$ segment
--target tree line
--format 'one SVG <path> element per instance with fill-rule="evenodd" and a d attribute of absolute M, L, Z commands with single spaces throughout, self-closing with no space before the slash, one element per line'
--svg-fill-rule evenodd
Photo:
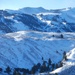
<path fill-rule="evenodd" d="M 63 66 L 63 64 L 61 60 L 59 63 L 52 63 L 51 59 L 49 57 L 48 61 L 45 61 L 43 57 L 42 58 L 43 63 L 42 64 L 40 63 L 34 64 L 32 68 L 31 69 L 31 70 L 23 68 L 14 68 L 12 72 L 12 70 L 9 66 L 5 69 L 4 73 L 7 73 L 9 75 L 26 75 L 33 74 L 33 75 L 37 73 L 51 72 L 52 71 L 58 68 Z M 63 60 L 65 60 L 66 62 L 67 58 L 66 53 L 64 50 L 63 56 Z M 4 71 L 2 70 L 4 69 L 0 68 L 0 73 Z M 57 75 L 59 74 L 54 74 Z"/>

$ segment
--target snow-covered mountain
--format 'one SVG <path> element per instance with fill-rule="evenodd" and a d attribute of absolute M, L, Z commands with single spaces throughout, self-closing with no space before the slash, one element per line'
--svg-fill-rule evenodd
<path fill-rule="evenodd" d="M 63 53 L 64 51 L 68 52 L 68 61 L 64 62 L 65 66 L 64 66 L 60 69 L 63 71 L 66 65 L 68 67 L 67 63 L 71 63 L 73 64 L 75 59 L 74 60 L 75 44 L 75 12 L 75 8 L 60 9 L 52 10 L 48 10 L 41 7 L 37 8 L 32 8 L 28 7 L 26 8 L 25 8 L 17 10 L 0 10 L 0 67 L 4 68 L 8 66 L 10 66 L 12 68 L 18 67 L 22 68 L 26 68 L 31 69 L 31 68 L 34 64 L 41 63 L 41 64 L 43 63 L 42 58 L 43 57 L 45 61 L 48 61 L 49 57 L 51 59 L 52 63 L 57 63 L 61 61 L 63 57 Z M 52 73 L 59 71 L 58 68 L 57 70 Z M 60 74 L 63 74 L 63 72 L 60 71 Z M 61 35 L 62 33 L 63 37 L 62 39 Z M 70 67 L 75 66 L 73 65 Z M 65 71 L 66 71 L 65 69 L 64 73 Z M 59 32 L 61 33 L 58 33 Z M 70 51 L 71 50 L 73 51 Z"/>
<path fill-rule="evenodd" d="M 26 8 L 22 8 L 18 10 L 12 10 L 6 9 L 6 11 L 8 11 L 10 13 L 20 13 L 31 14 L 35 14 L 41 13 L 45 12 L 43 13 L 48 12 L 50 11 L 41 7 L 33 8 L 35 7 L 24 7 Z"/>
<path fill-rule="evenodd" d="M 28 7 L 24 7 L 26 8 L 19 9 L 19 12 L 29 14 L 35 14 L 42 13 L 45 12 L 43 13 L 48 12 L 50 11 L 41 7 L 35 8 Z"/>
<path fill-rule="evenodd" d="M 19 31 L 24 30 L 30 30 L 49 32 L 75 32 L 75 8 L 62 9 L 52 10 L 47 10 L 41 7 L 37 8 L 27 8 L 29 7 L 17 10 L 0 10 L 0 33 L 7 33 Z"/>
<path fill-rule="evenodd" d="M 42 64 L 43 60 L 42 62 L 42 56 L 46 62 L 49 58 L 51 59 L 53 63 L 57 63 L 62 60 L 63 52 L 65 51 L 67 52 L 75 47 L 75 33 L 62 33 L 64 37 L 65 38 L 62 38 L 60 37 L 61 33 L 51 33 L 45 32 L 41 33 L 43 32 L 31 31 L 18 31 L 20 32 L 11 33 L 3 35 L 0 35 L 0 67 L 4 67 L 5 68 L 6 66 L 15 67 L 19 67 L 26 68 L 30 69 L 33 65 L 38 63 L 38 62 Z M 54 38 L 53 36 L 54 34 Z"/>

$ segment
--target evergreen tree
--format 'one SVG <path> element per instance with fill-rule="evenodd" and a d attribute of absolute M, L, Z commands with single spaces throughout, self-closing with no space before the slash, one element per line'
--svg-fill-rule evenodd
<path fill-rule="evenodd" d="M 66 60 L 67 60 L 66 52 L 64 51 L 63 55 L 63 59 Z"/>
<path fill-rule="evenodd" d="M 43 69 L 45 73 L 47 71 L 46 62 L 45 60 L 43 63 Z"/>
<path fill-rule="evenodd" d="M 65 54 L 64 59 L 67 60 L 67 56 Z"/>
<path fill-rule="evenodd" d="M 43 62 L 44 60 L 44 58 L 42 57 Z"/>
<path fill-rule="evenodd" d="M 38 66 L 34 65 L 31 70 L 31 74 L 35 74 L 36 70 L 37 72 L 37 67 Z"/>
<path fill-rule="evenodd" d="M 63 35 L 61 33 L 60 37 L 63 38 Z"/>
<path fill-rule="evenodd" d="M 66 55 L 66 52 L 64 50 L 63 55 Z"/>
<path fill-rule="evenodd" d="M 16 70 L 14 70 L 13 75 L 16 75 Z"/>
<path fill-rule="evenodd" d="M 60 61 L 60 67 L 64 66 L 63 65 L 62 61 L 61 63 Z"/>
<path fill-rule="evenodd" d="M 47 70 L 46 61 L 43 61 L 43 63 L 40 69 L 40 73 L 48 71 Z"/>
<path fill-rule="evenodd" d="M 41 65 L 40 63 L 37 63 L 36 67 L 37 65 L 37 69 L 40 69 Z"/>
<path fill-rule="evenodd" d="M 56 69 L 60 67 L 58 66 L 60 65 L 56 64 Z"/>
<path fill-rule="evenodd" d="M 0 68 L 0 72 L 2 72 L 2 70 L 4 69 Z"/>
<path fill-rule="evenodd" d="M 47 71 L 50 71 L 50 67 L 51 66 L 47 65 Z"/>
<path fill-rule="evenodd" d="M 49 57 L 48 64 L 51 65 L 51 59 Z"/>
<path fill-rule="evenodd" d="M 54 70 L 55 66 L 55 64 L 52 64 L 52 72 Z"/>
<path fill-rule="evenodd" d="M 51 36 L 54 37 L 54 35 Z"/>
<path fill-rule="evenodd" d="M 10 74 L 11 70 L 9 66 L 6 68 L 6 73 Z"/>
<path fill-rule="evenodd" d="M 41 66 L 40 69 L 40 73 L 44 72 L 43 66 Z"/>

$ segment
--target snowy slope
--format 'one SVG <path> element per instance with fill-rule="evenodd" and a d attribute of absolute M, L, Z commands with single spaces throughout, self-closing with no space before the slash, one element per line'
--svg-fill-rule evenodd
<path fill-rule="evenodd" d="M 13 11 L 9 10 L 10 11 L 6 10 L 0 10 L 0 33 L 7 33 L 19 31 L 24 30 L 32 30 L 39 31 L 44 32 L 42 31 L 47 32 L 75 32 L 75 8 L 62 9 L 54 10 L 47 10 L 41 7 L 37 8 L 32 8 L 29 7 L 25 8 L 17 10 L 11 10 Z"/>
<path fill-rule="evenodd" d="M 60 75 L 63 75 L 63 73 L 70 71 L 72 69 L 74 69 L 75 63 L 75 29 L 75 8 L 60 9 L 54 10 L 47 10 L 43 8 L 39 7 L 40 8 L 32 8 L 28 7 L 26 8 L 25 8 L 17 10 L 0 10 L 0 67 L 4 68 L 8 66 L 12 67 L 13 68 L 18 67 L 22 68 L 26 68 L 31 69 L 31 67 L 35 64 L 39 63 L 39 61 L 42 65 L 42 56 L 46 62 L 49 58 L 51 59 L 53 63 L 57 63 L 61 61 L 63 56 L 63 52 L 65 51 L 68 52 L 67 57 L 68 57 L 68 61 L 64 62 L 64 66 L 52 72 L 53 73 L 60 73 Z M 64 37 L 62 38 L 61 39 L 61 35 L 62 33 Z M 56 33 L 59 32 L 61 33 Z"/>
<path fill-rule="evenodd" d="M 75 47 L 75 40 L 74 42 L 75 37 L 75 33 L 62 33 L 64 36 L 64 38 L 60 38 L 61 33 L 49 33 L 45 32 L 41 33 L 43 32 L 31 31 L 18 31 L 20 32 L 11 33 L 3 35 L 0 36 L 0 67 L 4 67 L 8 66 L 15 67 L 21 67 L 28 68 L 30 69 L 33 65 L 38 63 L 38 62 L 42 63 L 42 58 L 43 56 L 44 60 L 48 60 L 50 57 L 52 61 L 54 63 L 60 62 L 58 61 L 62 60 L 62 55 L 64 51 L 68 51 L 67 52 Z M 56 37 L 51 36 L 53 35 Z M 58 54 L 57 52 L 58 50 Z"/>
<path fill-rule="evenodd" d="M 67 9 L 69 10 L 65 9 L 59 10 L 61 9 L 57 10 L 60 12 L 58 12 L 55 10 L 51 11 L 48 13 L 41 13 L 37 14 L 37 17 L 43 22 L 47 24 L 45 28 L 46 28 L 47 31 L 58 32 L 74 32 L 75 28 L 75 8 L 70 8 L 72 9 Z M 54 11 L 54 12 L 53 13 L 53 11 Z"/>
<path fill-rule="evenodd" d="M 44 31 L 43 28 L 43 24 L 45 24 L 40 21 L 38 23 L 38 19 L 36 19 L 33 15 L 23 14 L 11 14 L 6 11 L 0 11 L 1 12 L 0 21 L 0 31 L 3 35 L 3 33 L 7 33 L 19 31 L 24 30 L 31 30 Z"/>
<path fill-rule="evenodd" d="M 52 72 L 51 71 L 52 74 L 57 73 L 60 75 L 64 75 L 62 74 L 67 75 L 75 75 L 75 48 L 74 48 L 67 53 L 67 58 L 68 60 L 67 61 L 63 61 L 63 65 L 64 63 L 63 67 L 59 68 Z"/>
<path fill-rule="evenodd" d="M 41 7 L 37 8 L 32 8 L 26 7 L 28 8 L 25 8 L 17 10 L 17 13 L 16 10 L 11 10 L 13 11 L 9 10 L 10 11 L 6 10 L 0 10 L 0 33 L 7 33 L 19 31 L 24 30 L 34 30 L 38 31 L 51 32 L 75 32 L 75 15 L 74 11 L 75 13 L 75 8 L 67 9 L 69 10 L 65 9 L 51 10 L 47 10 Z M 13 12 L 15 13 L 12 13 Z"/>

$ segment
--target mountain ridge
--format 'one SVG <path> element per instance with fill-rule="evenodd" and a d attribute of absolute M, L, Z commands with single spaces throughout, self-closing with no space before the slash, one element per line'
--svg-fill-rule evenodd
<path fill-rule="evenodd" d="M 14 12 L 13 14 L 12 12 L 10 13 L 7 11 L 0 10 L 0 26 L 1 24 L 0 28 L 0 32 L 3 33 L 7 33 L 14 32 L 22 30 L 32 30 L 46 32 L 75 32 L 75 20 L 74 22 L 75 16 L 74 18 L 75 13 L 73 12 L 75 12 L 75 8 L 70 8 L 68 9 L 52 10 L 48 12 L 43 12 L 39 11 L 42 13 L 37 12 L 39 14 L 33 14 L 31 12 L 28 13 L 23 13 L 22 13 L 18 11 L 19 13 Z M 39 9 L 34 8 L 37 10 Z M 27 7 L 28 11 L 30 8 L 28 9 Z M 35 12 L 37 11 L 33 11 Z M 31 13 L 31 14 L 28 14 L 30 13 Z"/>

